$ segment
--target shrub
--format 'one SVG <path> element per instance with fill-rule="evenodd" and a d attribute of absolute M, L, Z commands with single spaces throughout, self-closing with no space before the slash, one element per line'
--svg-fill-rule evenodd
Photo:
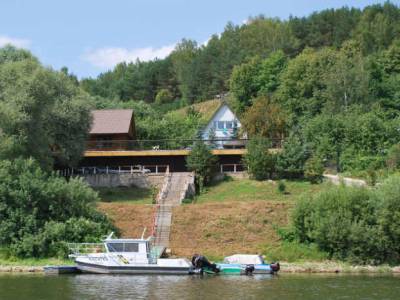
<path fill-rule="evenodd" d="M 0 244 L 9 247 L 11 254 L 23 257 L 40 257 L 65 254 L 65 242 L 98 241 L 105 234 L 114 229 L 105 216 L 95 210 L 94 202 L 98 200 L 97 193 L 88 187 L 82 180 L 72 179 L 68 182 L 63 178 L 42 171 L 34 160 L 18 159 L 14 161 L 0 160 Z"/>
<path fill-rule="evenodd" d="M 248 142 L 247 147 L 247 152 L 243 159 L 244 162 L 247 167 L 249 174 L 250 172 L 251 177 L 257 180 L 262 180 L 266 179 L 271 178 L 275 170 L 276 160 L 276 155 L 269 151 L 271 145 L 268 139 L 259 137 L 253 139 Z"/>
<path fill-rule="evenodd" d="M 388 168 L 393 169 L 400 169 L 400 144 L 396 144 L 391 147 L 387 155 L 386 164 Z"/>
<path fill-rule="evenodd" d="M 161 89 L 157 94 L 155 100 L 156 104 L 159 105 L 167 103 L 172 102 L 173 98 L 173 97 L 170 91 L 166 89 Z"/>
<path fill-rule="evenodd" d="M 305 146 L 303 145 L 298 137 L 294 135 L 292 135 L 284 142 L 282 152 L 278 155 L 276 167 L 278 172 L 281 177 L 288 178 L 298 178 L 303 177 L 304 173 L 304 166 L 308 156 Z"/>
<path fill-rule="evenodd" d="M 328 253 L 330 257 L 348 260 L 352 262 L 373 264 L 386 263 L 400 263 L 400 176 L 395 176 L 390 178 L 375 190 L 343 186 L 337 187 L 330 187 L 326 190 L 311 198 L 302 198 L 296 205 L 291 217 L 295 239 L 305 243 L 314 243 L 323 251 Z"/>
<path fill-rule="evenodd" d="M 305 178 L 311 182 L 312 183 L 317 183 L 322 182 L 324 169 L 323 164 L 320 158 L 316 156 L 314 156 L 307 160 L 305 164 L 305 169 L 304 174 Z"/>
<path fill-rule="evenodd" d="M 278 184 L 277 188 L 279 193 L 284 194 L 286 191 L 286 186 L 284 182 L 283 181 L 279 181 Z"/>

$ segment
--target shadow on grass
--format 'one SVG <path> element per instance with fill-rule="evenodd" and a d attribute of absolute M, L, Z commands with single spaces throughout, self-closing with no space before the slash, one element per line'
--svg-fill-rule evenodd
<path fill-rule="evenodd" d="M 150 189 L 134 187 L 115 187 L 113 188 L 97 188 L 96 190 L 99 194 L 99 196 L 102 202 L 131 202 L 140 204 L 147 203 L 151 204 L 152 200 L 153 191 Z"/>

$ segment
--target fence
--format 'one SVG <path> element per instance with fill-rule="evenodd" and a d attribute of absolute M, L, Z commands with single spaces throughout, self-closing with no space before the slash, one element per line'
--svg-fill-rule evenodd
<path fill-rule="evenodd" d="M 118 166 L 92 167 L 70 168 L 63 169 L 58 171 L 60 176 L 90 175 L 99 174 L 143 174 L 147 173 L 158 174 L 162 174 L 167 173 L 169 169 L 169 165 L 127 165 L 123 166 Z"/>
<path fill-rule="evenodd" d="M 199 139 L 181 139 L 179 140 L 175 139 L 153 140 L 123 140 L 89 141 L 86 146 L 87 151 L 116 151 L 120 150 L 124 151 L 157 150 L 191 150 L 194 144 L 195 143 L 200 141 L 205 143 L 210 146 L 211 149 L 241 149 L 245 148 L 248 141 L 248 139 L 234 139 L 226 138 L 224 139 L 201 140 Z M 281 148 L 282 144 L 282 139 L 271 139 L 271 148 Z"/>
<path fill-rule="evenodd" d="M 242 172 L 246 170 L 246 166 L 242 164 L 221 164 L 220 167 L 220 173 L 231 172 L 235 173 L 238 172 Z"/>

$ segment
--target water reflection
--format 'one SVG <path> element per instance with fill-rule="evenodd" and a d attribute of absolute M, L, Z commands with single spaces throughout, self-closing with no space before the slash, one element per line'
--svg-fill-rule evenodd
<path fill-rule="evenodd" d="M 248 276 L 123 276 L 97 275 L 55 276 L 24 276 L 0 275 L 0 300 L 15 299 L 19 300 L 30 299 L 55 299 L 59 300 L 82 299 L 203 299 L 316 299 L 400 299 L 400 278 L 392 276 L 370 276 L 330 275 L 326 276 L 310 275 L 285 275 L 269 276 L 264 275 Z"/>

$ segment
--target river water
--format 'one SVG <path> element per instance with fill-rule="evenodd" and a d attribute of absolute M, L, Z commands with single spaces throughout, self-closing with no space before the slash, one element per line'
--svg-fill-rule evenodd
<path fill-rule="evenodd" d="M 122 276 L 96 275 L 68 275 L 56 276 L 34 275 L 0 275 L 0 300 L 33 300 L 38 299 L 43 300 L 54 299 L 58 300 L 81 299 L 216 299 L 336 299 L 400 299 L 400 277 L 385 275 L 380 276 L 374 275 L 296 275 L 282 274 L 278 276 L 261 275 L 251 276 Z"/>

